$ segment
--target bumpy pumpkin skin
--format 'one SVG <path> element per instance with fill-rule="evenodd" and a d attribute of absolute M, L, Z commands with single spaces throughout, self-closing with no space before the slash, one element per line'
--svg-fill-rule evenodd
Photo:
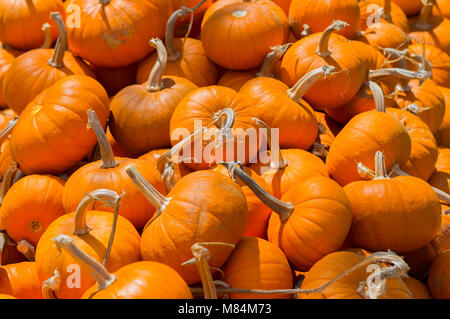
<path fill-rule="evenodd" d="M 297 39 L 301 38 L 301 33 L 304 24 L 308 24 L 310 26 L 312 33 L 322 32 L 323 30 L 335 20 L 339 20 L 344 21 L 350 24 L 350 26 L 340 31 L 341 34 L 350 39 L 355 36 L 359 28 L 360 11 L 357 1 L 349 0 L 342 0 L 333 2 L 322 0 L 292 0 L 289 10 L 289 23 Z"/>
<path fill-rule="evenodd" d="M 405 253 L 413 251 L 427 245 L 438 232 L 441 222 L 441 210 L 438 197 L 429 185 L 424 181 L 418 178 L 410 176 L 401 176 L 391 179 L 376 179 L 369 181 L 357 181 L 346 185 L 344 189 L 351 203 L 353 220 L 349 235 L 352 243 L 357 246 L 374 251 L 384 251 L 391 250 L 398 253 Z"/>
<path fill-rule="evenodd" d="M 41 283 L 54 275 L 54 270 L 57 268 L 61 276 L 61 284 L 60 289 L 54 292 L 57 299 L 77 299 L 81 297 L 86 290 L 95 284 L 95 281 L 85 267 L 79 264 L 65 251 L 59 252 L 52 240 L 56 236 L 61 234 L 71 236 L 75 245 L 102 264 L 108 244 L 113 220 L 113 214 L 109 212 L 99 211 L 86 211 L 86 223 L 92 229 L 88 234 L 80 236 L 73 235 L 74 221 L 75 212 L 61 216 L 50 225 L 42 236 L 36 248 L 36 262 L 39 279 Z M 126 265 L 140 260 L 139 246 L 140 238 L 138 233 L 131 223 L 122 216 L 118 216 L 114 240 L 109 258 L 106 267 L 109 272 L 113 272 Z M 77 270 L 80 277 L 79 277 L 79 287 L 73 287 L 74 282 L 72 277 Z M 74 268 L 74 264 L 80 266 Z"/>
<path fill-rule="evenodd" d="M 231 254 L 225 265 L 222 267 L 224 274 L 224 281 L 228 283 L 232 288 L 255 289 L 265 289 L 269 290 L 282 289 L 293 289 L 293 279 L 292 272 L 287 259 L 283 252 L 275 245 L 263 239 L 255 237 L 243 237 Z M 258 295 L 252 294 L 230 293 L 229 299 L 290 299 L 292 295 L 286 294 L 280 294 Z"/>
<path fill-rule="evenodd" d="M 414 278 L 410 277 L 406 278 L 403 278 L 403 280 L 406 285 L 411 293 L 413 298 L 416 299 L 432 299 L 432 298 L 427 288 L 427 286 L 420 281 Z"/>
<path fill-rule="evenodd" d="M 73 53 L 101 67 L 124 67 L 142 59 L 153 50 L 147 43 L 153 37 L 163 38 L 166 24 L 172 11 L 172 1 L 160 0 L 141 1 L 137 0 L 112 0 L 104 6 L 98 0 L 70 0 L 65 3 L 66 11 L 73 5 L 78 5 L 81 9 L 80 25 L 77 26 L 68 13 L 68 37 L 69 45 Z"/>
<path fill-rule="evenodd" d="M 35 262 L 21 262 L 0 267 L 0 294 L 8 294 L 20 299 L 43 299 L 42 292 L 41 283 L 38 278 L 36 264 Z"/>
<path fill-rule="evenodd" d="M 51 29 L 52 42 L 57 36 L 57 29 L 55 23 L 50 17 L 50 12 L 59 12 L 64 17 L 65 12 L 62 0 L 2 0 L 0 3 L 0 41 L 10 46 L 18 49 L 27 50 L 35 49 L 40 47 L 44 41 L 44 34 L 41 29 L 44 23 L 48 23 L 52 26 Z"/>
<path fill-rule="evenodd" d="M 86 128 L 88 120 L 86 110 L 91 109 L 95 111 L 102 126 L 105 127 L 109 112 L 109 103 L 107 94 L 103 87 L 95 80 L 87 76 L 79 75 L 72 75 L 62 79 L 36 97 L 22 113 L 11 134 L 10 148 L 12 157 L 19 165 L 22 171 L 26 174 L 36 173 L 57 175 L 76 165 L 80 160 L 90 152 L 96 143 L 96 137 L 93 131 Z M 35 138 L 39 136 L 39 141 Z"/>
<path fill-rule="evenodd" d="M 201 40 L 207 56 L 215 63 L 225 68 L 233 70 L 245 70 L 258 67 L 262 63 L 264 58 L 272 46 L 284 44 L 288 38 L 289 28 L 287 17 L 283 10 L 272 2 L 266 0 L 236 1 L 218 2 L 214 4 L 206 11 L 203 20 L 201 30 Z M 266 12 L 270 12 L 269 16 Z"/>
<path fill-rule="evenodd" d="M 17 242 L 23 239 L 28 240 L 32 245 L 36 246 L 41 236 L 49 225 L 54 220 L 65 213 L 62 203 L 63 190 L 65 182 L 61 179 L 57 177 L 42 175 L 29 175 L 21 179 L 10 188 L 3 200 L 0 210 L 0 219 L 2 224 L 6 229 L 10 237 Z"/>
<path fill-rule="evenodd" d="M 120 194 L 124 193 L 119 210 L 119 214 L 131 222 L 137 229 L 141 229 L 154 215 L 155 209 L 140 191 L 134 184 L 125 171 L 125 168 L 129 165 L 134 165 L 149 182 L 160 192 L 165 195 L 166 191 L 165 186 L 158 171 L 148 163 L 143 161 L 116 157 L 117 167 L 105 169 L 101 168 L 102 162 L 98 161 L 87 164 L 82 167 L 70 176 L 64 188 L 63 197 L 63 202 L 64 208 L 67 213 L 75 211 L 78 205 L 85 195 L 97 189 L 107 189 L 112 190 Z M 114 208 L 105 206 L 98 203 L 94 206 L 98 210 L 114 212 Z"/>
<path fill-rule="evenodd" d="M 96 293 L 98 289 L 98 283 L 87 290 L 80 299 L 90 299 L 91 294 L 93 299 L 193 299 L 192 295 L 188 286 L 178 273 L 171 268 L 163 264 L 151 261 L 139 261 L 122 267 L 113 274 L 118 279 L 107 288 Z"/>
<path fill-rule="evenodd" d="M 197 269 L 195 265 L 181 266 L 182 263 L 192 258 L 191 246 L 195 243 L 210 242 L 223 242 L 233 244 L 237 244 L 243 235 L 247 221 L 247 205 L 245 197 L 237 183 L 219 173 L 207 170 L 194 172 L 185 176 L 178 182 L 166 197 L 172 199 L 159 217 L 154 217 L 146 226 L 142 234 L 141 243 L 141 254 L 143 259 L 161 262 L 175 269 L 188 284 L 198 283 L 200 279 Z M 207 245 L 212 255 L 208 262 L 212 266 L 221 267 L 225 262 L 232 251 L 230 247 L 218 245 Z"/>
<path fill-rule="evenodd" d="M 362 179 L 357 170 L 357 164 L 361 162 L 370 169 L 374 169 L 374 158 L 376 151 L 382 149 L 386 159 L 386 165 L 388 172 L 395 163 L 403 165 L 408 161 L 411 151 L 411 140 L 407 130 L 404 126 L 390 115 L 373 110 L 361 113 L 352 118 L 336 137 L 330 148 L 326 161 L 326 165 L 330 176 L 343 186 Z M 384 129 L 380 133 L 380 128 Z"/>
<path fill-rule="evenodd" d="M 346 271 L 353 266 L 363 261 L 365 257 L 355 252 L 347 251 L 339 251 L 327 255 L 315 264 L 306 275 L 301 285 L 301 289 L 314 289 L 323 285 Z M 364 281 L 370 273 L 363 267 L 352 272 L 332 284 L 319 293 L 305 294 L 299 294 L 299 299 L 364 299 L 357 292 L 361 281 Z M 379 299 L 413 299 L 406 285 L 401 279 L 395 278 L 391 279 L 387 279 L 386 293 Z"/>
<path fill-rule="evenodd" d="M 450 251 L 446 251 L 436 258 L 431 267 L 430 270 L 427 285 L 428 283 L 428 288 L 431 294 L 434 299 L 450 299 L 450 287 L 449 283 L 450 279 Z"/>
<path fill-rule="evenodd" d="M 269 241 L 275 244 L 283 250 L 290 262 L 296 270 L 306 271 L 319 260 L 328 254 L 337 250 L 341 247 L 349 231 L 352 219 L 350 203 L 343 189 L 334 181 L 326 177 L 319 176 L 310 178 L 298 183 L 287 191 L 281 199 L 284 202 L 289 202 L 296 207 L 286 221 L 281 221 L 278 214 L 272 213 L 269 223 L 268 232 Z"/>

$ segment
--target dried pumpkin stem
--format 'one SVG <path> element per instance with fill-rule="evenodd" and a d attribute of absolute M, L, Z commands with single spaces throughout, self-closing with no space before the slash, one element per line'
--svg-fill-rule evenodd
<path fill-rule="evenodd" d="M 183 5 L 181 8 L 172 13 L 166 25 L 165 42 L 167 53 L 167 61 L 175 61 L 179 60 L 182 56 L 181 52 L 177 50 L 174 44 L 175 30 L 176 23 L 179 18 L 183 17 L 193 11 Z"/>
<path fill-rule="evenodd" d="M 16 248 L 21 254 L 25 256 L 25 258 L 29 261 L 35 261 L 35 252 L 36 250 L 34 245 L 27 240 L 26 239 L 22 239 L 17 243 L 17 247 Z"/>
<path fill-rule="evenodd" d="M 211 256 L 210 251 L 201 245 L 197 243 L 191 246 L 191 251 L 194 256 L 197 269 L 201 279 L 205 299 L 217 299 L 216 289 L 213 280 L 210 270 L 210 267 L 208 261 Z"/>
<path fill-rule="evenodd" d="M 303 27 L 303 29 L 301 33 L 300 32 L 301 37 L 305 37 L 311 35 L 312 33 L 312 31 L 309 25 L 308 24 L 304 24 Z"/>
<path fill-rule="evenodd" d="M 114 157 L 113 151 L 109 143 L 103 128 L 100 123 L 97 116 L 95 111 L 90 109 L 87 111 L 88 117 L 88 126 L 93 128 L 97 138 L 100 150 L 102 163 L 101 168 L 106 169 L 114 168 L 119 165 L 116 161 Z"/>
<path fill-rule="evenodd" d="M 158 58 L 150 73 L 148 80 L 146 84 L 145 89 L 149 92 L 156 92 L 164 89 L 164 83 L 162 83 L 162 75 L 167 63 L 168 58 L 166 49 L 162 41 L 158 38 L 154 38 L 149 41 L 150 45 L 156 48 Z"/>
<path fill-rule="evenodd" d="M 54 271 L 54 276 L 51 277 L 44 281 L 42 285 L 42 294 L 44 299 L 57 299 L 54 292 L 59 290 L 60 288 L 61 282 L 61 278 L 60 273 L 57 268 Z"/>
<path fill-rule="evenodd" d="M 12 130 L 16 125 L 19 119 L 19 118 L 17 115 L 14 119 L 9 121 L 7 125 L 0 133 L 0 144 L 4 142 L 3 141 L 7 139 L 10 134 L 10 133 Z"/>
<path fill-rule="evenodd" d="M 382 17 L 388 21 L 390 23 L 392 23 L 391 6 L 391 0 L 385 0 L 384 3 Z"/>
<path fill-rule="evenodd" d="M 51 18 L 55 21 L 58 29 L 58 36 L 53 55 L 51 59 L 48 62 L 49 65 L 56 68 L 62 68 L 65 66 L 63 61 L 65 53 L 68 47 L 67 32 L 64 22 L 60 13 L 58 12 L 51 12 L 50 14 Z"/>
<path fill-rule="evenodd" d="M 18 166 L 17 162 L 11 162 L 5 174 L 1 183 L 0 200 L 0 205 L 1 205 L 5 196 L 13 184 L 14 182 L 14 178 L 18 171 Z"/>
<path fill-rule="evenodd" d="M 275 170 L 280 170 L 286 168 L 288 165 L 287 161 L 285 161 L 282 155 L 281 150 L 279 146 L 279 143 L 274 139 L 272 134 L 272 130 L 266 123 L 261 120 L 257 118 L 252 118 L 252 120 L 260 126 L 262 126 L 266 131 L 267 138 L 267 142 L 270 146 L 271 151 L 270 152 L 270 167 Z"/>
<path fill-rule="evenodd" d="M 229 163 L 223 162 L 222 165 L 228 169 L 230 175 L 234 180 L 238 179 L 248 186 L 257 197 L 267 206 L 280 216 L 281 221 L 286 221 L 290 216 L 294 209 L 294 207 L 291 203 L 287 202 L 286 203 L 281 201 L 269 193 L 265 190 L 258 184 L 243 170 L 235 163 Z"/>
<path fill-rule="evenodd" d="M 385 164 L 385 158 L 382 152 L 381 151 L 377 151 L 375 155 L 375 173 L 374 180 L 379 179 L 390 179 L 390 178 L 387 172 Z"/>
<path fill-rule="evenodd" d="M 433 5 L 434 5 L 433 1 L 429 0 L 424 0 L 426 1 L 422 1 L 423 5 L 418 19 L 415 25 L 415 28 L 419 30 L 424 31 L 428 30 L 431 28 L 430 19 L 432 15 Z"/>
<path fill-rule="evenodd" d="M 328 27 L 324 30 L 320 39 L 318 47 L 317 52 L 321 57 L 326 57 L 330 55 L 331 55 L 331 53 L 328 46 L 330 37 L 332 33 L 340 30 L 350 25 L 347 22 L 336 20 Z"/>
<path fill-rule="evenodd" d="M 39 48 L 44 49 L 50 49 L 50 48 L 52 44 L 52 40 L 51 25 L 48 23 L 44 23 L 42 27 L 42 31 L 44 32 L 44 41 L 41 47 Z"/>
<path fill-rule="evenodd" d="M 275 63 L 281 59 L 287 50 L 292 44 L 288 43 L 283 45 L 278 45 L 271 48 L 271 52 L 268 53 L 265 57 L 259 72 L 255 75 L 258 77 L 268 77 L 272 78 L 275 77 L 273 73 L 274 65 Z"/>
<path fill-rule="evenodd" d="M 130 177 L 134 183 L 140 190 L 143 195 L 149 200 L 156 209 L 158 216 L 163 212 L 170 201 L 170 198 L 166 198 L 155 189 L 139 172 L 134 165 L 130 165 L 125 168 L 127 173 Z"/>
<path fill-rule="evenodd" d="M 115 282 L 116 278 L 113 274 L 109 273 L 105 267 L 96 260 L 77 247 L 74 243 L 73 239 L 66 235 L 61 235 L 56 236 L 52 239 L 55 243 L 58 250 L 64 250 L 73 258 L 78 262 L 84 265 L 95 280 L 98 284 L 99 288 L 98 290 L 102 290 L 106 288 L 114 282 Z"/>
<path fill-rule="evenodd" d="M 428 71 L 412 71 L 406 70 L 402 68 L 387 68 L 385 69 L 369 70 L 368 75 L 368 80 L 372 81 L 374 80 L 392 77 L 398 77 L 402 79 L 416 79 L 423 80 L 429 77 Z"/>
<path fill-rule="evenodd" d="M 326 78 L 335 70 L 335 66 L 325 66 L 316 69 L 309 72 L 296 82 L 294 86 L 287 90 L 287 95 L 296 102 L 299 103 L 301 99 L 309 89 L 312 86 L 321 78 Z"/>
<path fill-rule="evenodd" d="M 377 111 L 380 112 L 386 113 L 386 110 L 383 91 L 381 87 L 378 83 L 371 81 L 369 81 L 369 86 L 372 92 L 372 94 L 374 99 L 375 105 Z"/>

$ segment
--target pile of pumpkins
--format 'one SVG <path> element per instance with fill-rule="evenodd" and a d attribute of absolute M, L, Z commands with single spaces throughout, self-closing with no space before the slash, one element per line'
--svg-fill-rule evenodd
<path fill-rule="evenodd" d="M 450 299 L 450 83 L 450 0 L 51 0 L 0 0 L 0 204 L 0 298 L 77 298 L 164 298 L 375 299 Z M 200 146 L 200 156 L 190 148 L 181 158 L 181 151 L 194 144 Z M 252 140 L 246 132 L 261 132 Z"/>

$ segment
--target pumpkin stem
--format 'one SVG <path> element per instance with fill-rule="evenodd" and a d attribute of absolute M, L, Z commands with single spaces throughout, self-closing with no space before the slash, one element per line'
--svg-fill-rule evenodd
<path fill-rule="evenodd" d="M 275 63 L 281 59 L 287 50 L 292 44 L 293 43 L 289 43 L 282 45 L 278 45 L 271 48 L 271 52 L 268 53 L 265 57 L 259 72 L 256 75 L 256 77 L 268 77 L 272 78 L 275 77 L 273 73 L 274 65 Z"/>
<path fill-rule="evenodd" d="M 309 25 L 308 24 L 304 24 L 303 27 L 303 31 L 300 33 L 301 37 L 305 37 L 311 35 L 312 33 L 312 31 Z"/>
<path fill-rule="evenodd" d="M 371 89 L 375 104 L 375 107 L 378 112 L 381 112 L 386 113 L 386 109 L 385 104 L 384 95 L 383 91 L 381 87 L 378 83 L 371 81 L 368 82 L 370 89 Z"/>
<path fill-rule="evenodd" d="M 296 102 L 299 103 L 301 99 L 311 86 L 316 82 L 323 77 L 325 79 L 335 70 L 335 66 L 324 66 L 313 70 L 308 73 L 298 80 L 296 84 L 286 91 L 287 95 Z"/>
<path fill-rule="evenodd" d="M 421 31 L 425 31 L 430 29 L 431 28 L 430 19 L 432 15 L 433 6 L 434 4 L 432 0 L 422 0 L 422 8 L 418 19 L 415 25 L 415 28 Z"/>
<path fill-rule="evenodd" d="M 145 179 L 133 165 L 128 165 L 125 169 L 127 173 L 130 177 L 134 183 L 140 190 L 143 194 L 151 203 L 155 207 L 157 211 L 157 217 L 164 211 L 166 207 L 169 203 L 171 198 L 167 198 L 162 195 Z"/>
<path fill-rule="evenodd" d="M 420 115 L 420 113 L 429 110 L 433 108 L 429 107 L 422 107 L 416 104 L 416 103 L 412 103 L 410 104 L 404 108 L 403 109 L 408 111 L 415 115 Z"/>
<path fill-rule="evenodd" d="M 103 128 L 100 123 L 96 114 L 94 110 L 89 109 L 87 112 L 88 116 L 88 126 L 93 128 L 94 131 L 97 138 L 100 150 L 102 163 L 101 168 L 105 169 L 116 168 L 119 164 L 115 160 L 114 156 L 113 151 L 109 143 Z"/>
<path fill-rule="evenodd" d="M 14 183 L 14 178 L 17 173 L 19 170 L 17 162 L 11 162 L 5 174 L 1 183 L 0 198 L 0 205 L 1 205 L 5 196 L 11 187 Z"/>
<path fill-rule="evenodd" d="M 165 86 L 162 80 L 162 75 L 167 63 L 168 58 L 167 57 L 167 52 L 165 47 L 162 41 L 158 38 L 154 38 L 149 41 L 150 45 L 156 48 L 158 58 L 150 73 L 148 80 L 146 84 L 145 89 L 149 92 L 156 92 L 164 89 Z"/>
<path fill-rule="evenodd" d="M 44 41 L 41 47 L 39 48 L 44 49 L 50 49 L 50 48 L 52 44 L 52 40 L 51 25 L 48 23 L 44 23 L 42 27 L 42 31 L 44 32 Z"/>
<path fill-rule="evenodd" d="M 65 25 L 59 12 L 51 12 L 50 15 L 55 22 L 57 26 L 58 30 L 58 36 L 53 55 L 51 59 L 48 62 L 49 65 L 56 68 L 61 68 L 65 67 L 63 60 L 66 51 L 68 47 L 67 32 Z"/>
<path fill-rule="evenodd" d="M 392 23 L 391 6 L 391 0 L 385 0 L 384 3 L 382 14 L 382 17 L 388 21 L 390 23 Z"/>
<path fill-rule="evenodd" d="M 390 178 L 387 172 L 385 164 L 385 158 L 382 152 L 381 151 L 377 151 L 375 155 L 375 173 L 374 180 L 379 179 L 390 179 Z"/>
<path fill-rule="evenodd" d="M 330 55 L 331 55 L 331 53 L 328 46 L 330 37 L 333 32 L 338 31 L 350 25 L 346 22 L 338 20 L 335 20 L 331 25 L 324 30 L 320 39 L 318 47 L 317 52 L 321 57 L 326 57 Z"/>
<path fill-rule="evenodd" d="M 100 4 L 105 5 L 109 4 L 111 0 L 99 0 Z"/>
<path fill-rule="evenodd" d="M 167 52 L 167 60 L 172 62 L 178 60 L 182 57 L 182 53 L 176 49 L 174 44 L 175 30 L 176 23 L 179 17 L 184 17 L 193 11 L 183 5 L 181 8 L 172 13 L 166 25 L 165 39 L 165 43 Z"/>
<path fill-rule="evenodd" d="M 19 118 L 17 115 L 14 119 L 9 121 L 7 125 L 0 133 L 0 144 L 4 142 L 3 141 L 7 139 L 10 134 L 10 133 L 17 123 L 19 119 Z"/>
<path fill-rule="evenodd" d="M 74 243 L 73 239 L 69 236 L 60 234 L 51 240 L 54 241 L 57 248 L 59 250 L 63 249 L 73 258 L 78 262 L 85 266 L 91 275 L 99 285 L 98 291 L 102 290 L 106 288 L 118 279 L 112 274 L 109 273 L 105 267 L 96 260 L 77 247 Z"/>
<path fill-rule="evenodd" d="M 272 131 L 272 130 L 266 123 L 261 120 L 257 118 L 252 118 L 252 120 L 258 124 L 258 125 L 263 127 L 266 130 L 267 142 L 270 146 L 270 168 L 274 169 L 275 170 L 280 170 L 286 168 L 288 165 L 287 161 L 285 161 L 282 155 L 281 150 L 279 146 L 278 140 L 273 138 Z"/>
<path fill-rule="evenodd" d="M 57 299 L 54 293 L 54 292 L 59 290 L 60 288 L 61 282 L 61 278 L 60 273 L 57 268 L 54 271 L 54 276 L 51 277 L 44 281 L 42 285 L 42 290 L 43 298 L 46 299 Z"/>
<path fill-rule="evenodd" d="M 17 247 L 16 248 L 21 254 L 25 256 L 25 258 L 29 261 L 35 261 L 35 246 L 25 239 L 23 239 L 17 243 Z"/>
<path fill-rule="evenodd" d="M 371 81 L 378 79 L 388 78 L 394 76 L 399 78 L 399 84 L 397 87 L 399 91 L 405 92 L 410 92 L 409 80 L 413 79 L 417 79 L 422 81 L 430 77 L 430 72 L 423 70 L 415 71 L 411 71 L 401 68 L 385 68 L 387 69 L 369 70 L 368 75 L 368 80 Z"/>
<path fill-rule="evenodd" d="M 289 202 L 284 203 L 266 191 L 258 184 L 243 170 L 235 163 L 231 163 L 221 162 L 221 164 L 228 169 L 230 175 L 234 180 L 238 179 L 248 186 L 257 197 L 267 206 L 280 216 L 281 221 L 286 221 L 290 216 L 295 207 Z"/>

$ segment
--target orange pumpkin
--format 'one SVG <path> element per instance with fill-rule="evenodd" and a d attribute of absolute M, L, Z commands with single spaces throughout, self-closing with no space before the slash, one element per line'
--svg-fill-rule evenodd
<path fill-rule="evenodd" d="M 189 35 L 194 37 L 200 34 L 200 28 L 204 13 L 216 0 L 205 0 L 199 7 L 198 5 L 203 1 L 197 0 L 172 0 L 174 12 L 180 8 L 184 9 L 183 6 L 192 9 L 196 9 L 192 12 L 186 12 L 175 20 L 176 24 L 174 25 L 175 35 L 179 37 L 184 37 L 189 29 L 190 31 Z"/>
<path fill-rule="evenodd" d="M 439 128 L 439 130 L 436 134 L 437 144 L 438 142 L 439 146 L 446 147 L 450 147 L 450 88 L 439 87 L 444 97 L 445 101 L 445 111 L 443 120 Z"/>
<path fill-rule="evenodd" d="M 448 284 L 450 280 L 450 250 L 447 250 L 434 260 L 433 264 L 431 266 L 427 282 L 428 288 L 431 294 L 434 299 L 450 299 L 450 285 Z"/>
<path fill-rule="evenodd" d="M 435 0 L 435 6 L 433 9 L 433 15 L 442 16 L 446 18 L 450 18 L 450 6 L 447 0 Z"/>
<path fill-rule="evenodd" d="M 10 67 L 13 62 L 15 58 L 15 57 L 6 50 L 2 48 L 0 48 L 0 107 L 7 107 L 7 105 L 6 100 L 4 96 L 2 86 L 3 88 L 3 81 L 5 74 Z"/>
<path fill-rule="evenodd" d="M 411 293 L 413 298 L 416 299 L 432 299 L 432 298 L 428 290 L 427 286 L 420 281 L 414 278 L 410 277 L 406 278 L 403 278 L 403 280 L 406 285 Z"/>
<path fill-rule="evenodd" d="M 409 38 L 407 34 L 395 25 L 390 23 L 384 22 L 380 22 L 380 25 L 376 24 L 373 26 L 369 27 L 363 31 L 361 31 L 361 35 L 358 36 L 357 40 L 367 43 L 376 49 L 389 48 L 403 49 L 408 46 L 409 42 Z M 359 3 L 363 3 L 363 1 Z"/>
<path fill-rule="evenodd" d="M 95 133 L 86 129 L 87 119 L 87 109 L 93 109 L 96 113 L 103 128 L 106 126 L 106 122 L 109 115 L 109 103 L 107 94 L 103 87 L 95 80 L 87 76 L 81 75 L 71 75 L 60 80 L 40 94 L 25 108 L 11 134 L 10 149 L 12 157 L 19 165 L 24 174 L 57 174 L 62 173 L 74 166 L 85 156 L 90 152 L 96 143 Z M 38 141 L 35 136 L 39 136 Z"/>
<path fill-rule="evenodd" d="M 70 75 L 86 75 L 94 77 L 93 73 L 87 65 L 71 53 L 67 51 L 67 33 L 62 16 L 58 13 L 52 13 L 52 17 L 56 22 L 58 26 L 58 40 L 55 49 L 37 49 L 29 51 L 16 58 L 13 62 L 4 76 L 3 81 L 3 91 L 6 102 L 11 109 L 12 109 L 19 115 L 31 101 L 40 93 L 51 86 L 59 80 Z"/>
<path fill-rule="evenodd" d="M 415 15 L 415 14 L 419 13 L 422 6 L 422 4 L 421 0 L 391 0 L 396 4 L 409 16 Z"/>
<path fill-rule="evenodd" d="M 92 64 L 90 65 L 97 79 L 104 87 L 108 93 L 109 96 L 112 97 L 125 87 L 136 84 L 136 77 L 138 66 L 138 62 L 127 66 L 115 68 L 99 67 Z"/>
<path fill-rule="evenodd" d="M 35 262 L 21 262 L 13 264 L 0 267 L 0 294 L 8 294 L 20 299 L 42 299 L 41 283 L 38 278 L 36 264 Z"/>
<path fill-rule="evenodd" d="M 368 28 L 372 30 L 375 28 L 381 29 L 387 27 L 385 23 L 391 23 L 404 32 L 409 32 L 409 22 L 406 15 L 401 8 L 390 0 L 363 0 L 359 1 L 360 15 L 360 27 L 363 32 Z M 377 22 L 381 22 L 381 26 L 377 26 Z M 397 48 L 392 46 L 388 46 L 391 48 Z"/>

